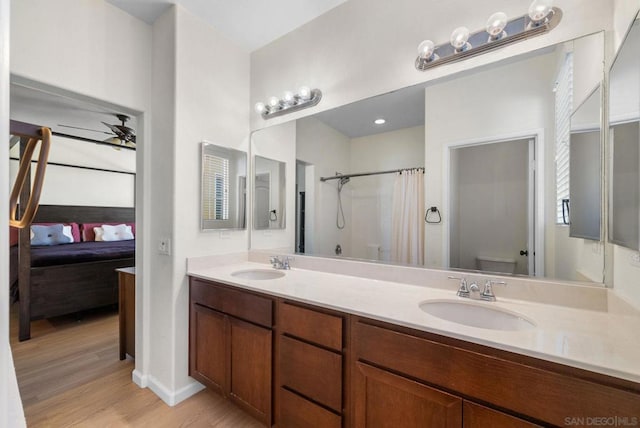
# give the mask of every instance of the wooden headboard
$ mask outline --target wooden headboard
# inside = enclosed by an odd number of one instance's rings
[[[135,209],[131,207],[107,207],[85,206],[47,205],[40,205],[33,222],[40,223],[72,223],[70,222],[83,223],[116,222],[135,222]]]

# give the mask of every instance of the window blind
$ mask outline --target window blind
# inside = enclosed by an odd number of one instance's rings
[[[203,156],[203,185],[202,218],[205,220],[229,220],[229,160],[216,156],[205,154]]]
[[[554,90],[555,94],[555,134],[556,138],[555,145],[556,187],[556,212],[557,216],[556,221],[559,224],[564,224],[563,213],[563,199],[569,199],[569,188],[570,184],[569,175],[569,165],[570,151],[569,147],[570,139],[570,122],[573,104],[573,53],[568,53],[557,77]]]

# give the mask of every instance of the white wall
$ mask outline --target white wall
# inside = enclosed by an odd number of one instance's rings
[[[617,52],[625,37],[631,23],[640,9],[640,0],[613,0],[612,28],[612,32],[609,45],[612,52]]]
[[[552,91],[555,67],[555,53],[548,54],[486,70],[426,88],[426,149],[425,158],[426,176],[425,201],[427,206],[437,206],[441,208],[443,222],[439,225],[430,225],[426,229],[426,242],[425,257],[427,266],[438,267],[443,265],[443,240],[445,231],[449,226],[449,215],[443,192],[444,178],[443,161],[447,144],[486,141],[493,141],[497,139],[523,137],[542,129],[545,147],[553,147],[553,95]],[[547,165],[553,164],[553,150],[546,150]],[[552,218],[554,212],[552,208],[547,214]],[[554,201],[554,193],[547,201]],[[486,100],[492,100],[488,106]],[[458,112],[455,116],[450,112]]]
[[[11,74],[67,90],[141,111],[146,109],[149,92],[151,51],[151,31],[148,25],[106,2],[97,0],[13,0],[11,13],[12,25],[11,56]]]
[[[44,0],[13,0],[11,4],[11,79],[29,82],[35,86],[47,88],[53,92],[76,96],[83,99],[100,100],[117,105],[129,113],[148,111],[148,97],[150,92],[151,50],[151,31],[149,26],[105,2],[94,0],[63,0],[55,2]],[[138,259],[143,259],[143,231],[138,230]],[[139,140],[144,142],[144,121],[139,127]],[[140,177],[136,185],[139,192],[146,183]],[[143,217],[143,209],[139,206],[137,211],[138,219]],[[1,16],[6,19],[9,11],[4,7]],[[7,198],[1,198],[5,213]],[[9,28],[4,21],[1,29]],[[3,111],[2,117],[7,119],[8,115]],[[3,54],[9,52],[4,45]],[[3,99],[8,93],[3,89]],[[142,272],[138,280],[142,282],[143,276]],[[33,29],[47,29],[39,32]],[[3,6],[8,0],[2,0]],[[3,166],[2,171],[9,169]],[[2,261],[8,260],[8,255]]]
[[[351,191],[350,187],[353,181],[345,185],[342,191],[342,203],[345,216],[345,229],[338,229],[336,225],[336,215],[338,207],[337,190],[337,180],[321,182],[320,177],[334,176],[336,172],[345,173],[351,172],[349,142],[348,137],[315,118],[306,118],[296,121],[296,159],[303,161],[312,166],[307,168],[308,173],[305,180],[306,188],[306,233],[305,249],[308,254],[318,255],[335,256],[335,248],[337,244],[341,246],[345,257],[351,256],[351,231],[353,225],[351,211]],[[263,130],[254,135],[259,135],[267,130]]]
[[[135,206],[135,175],[82,169],[53,165],[48,165],[40,202],[41,204],[62,205],[97,206],[131,207]],[[114,170],[135,173],[136,152],[131,150],[124,150],[116,151],[110,147],[96,145],[76,140],[61,137],[53,136],[49,156],[49,162]],[[13,186],[19,165],[18,161],[10,160],[11,187]],[[19,158],[19,143],[10,152],[10,157]],[[41,122],[20,118],[19,120],[35,123]],[[38,156],[37,151],[32,158],[36,160]],[[35,174],[34,168],[31,176]]]
[[[439,4],[435,14],[432,3],[416,0],[350,0],[274,42],[252,53],[251,92],[251,105],[258,101],[264,101],[270,96],[304,84],[320,88],[324,95],[319,105],[312,109],[265,121],[256,114],[252,115],[252,130],[300,117],[410,85],[431,80],[460,71],[608,28],[612,15],[610,2],[589,2],[588,8],[581,0],[559,0],[554,3],[565,13],[562,22],[551,33],[460,62],[435,68],[427,72],[417,72],[414,67],[417,45],[426,38],[442,43],[448,40],[452,30],[461,24],[473,29],[483,28],[489,15],[500,10],[511,16],[519,16],[527,12],[531,0],[494,0],[479,2],[452,1]]]
[[[351,235],[351,249],[349,256],[357,258],[369,259],[390,260],[391,254],[391,224],[394,180],[395,174],[387,174],[354,178],[342,189],[349,191],[351,198],[351,214],[352,218]],[[352,173],[391,170],[396,169],[422,167],[425,149],[424,126],[419,126],[383,133],[350,139],[350,165],[348,172]],[[379,253],[374,249],[380,247]]]
[[[150,328],[149,348],[151,357],[148,372],[149,386],[168,403],[174,405],[203,387],[188,376],[188,285],[185,260],[191,257],[247,250],[248,231],[201,232],[200,227],[200,142],[206,140],[216,144],[247,151],[248,147],[248,113],[247,109],[249,57],[247,53],[198,18],[177,5],[169,10],[154,24],[154,124],[153,175],[159,190],[152,193],[152,208],[159,215],[150,219],[153,249],[161,237],[169,237],[171,241],[171,256],[155,256],[151,266],[152,280],[151,312],[148,321]]]
[[[285,208],[285,229],[251,230],[251,248],[293,252],[295,244],[295,229],[296,225],[295,208],[296,158],[296,126],[295,121],[281,125],[273,127],[261,132],[256,133],[251,136],[251,150],[252,156],[260,156],[285,163],[285,193],[286,197]],[[250,186],[253,190],[253,178]],[[255,174],[255,168],[251,175]],[[253,199],[253,192],[250,197]],[[252,159],[252,168],[254,163]],[[253,218],[250,223],[253,224]]]
[[[0,426],[14,427],[18,428],[26,425],[14,369],[13,361],[9,344],[9,294],[0,292],[0,380]],[[0,135],[8,136],[9,130],[9,86],[10,72],[9,68],[10,8],[10,0],[0,0]],[[0,224],[7,225],[9,220],[9,186],[5,184],[9,183],[9,159],[8,150],[0,150],[0,183],[4,184],[0,188]],[[0,284],[7,284],[9,268],[8,264],[9,258],[8,246],[9,241],[7,227],[0,227]]]

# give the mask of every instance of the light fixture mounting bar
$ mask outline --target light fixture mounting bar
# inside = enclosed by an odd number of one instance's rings
[[[562,18],[562,11],[558,8],[554,7],[545,22],[536,25],[527,14],[508,21],[504,29],[507,35],[498,39],[492,39],[485,29],[474,32],[470,35],[468,41],[471,46],[470,48],[462,51],[456,51],[450,43],[445,43],[435,46],[433,59],[426,59],[418,56],[415,61],[415,66],[417,70],[424,71],[437,66],[458,61],[499,48],[504,46],[549,32],[557,26]]]
[[[302,99],[299,95],[294,95],[295,103],[288,106],[286,105],[276,110],[265,109],[261,114],[263,119],[268,119],[297,111],[317,105],[322,99],[322,94],[321,90],[317,89],[312,89],[310,92],[310,98],[306,100]]]

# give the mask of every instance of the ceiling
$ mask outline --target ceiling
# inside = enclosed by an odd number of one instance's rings
[[[425,119],[425,97],[424,86],[417,85],[375,97],[370,98],[338,108],[319,113],[313,116],[332,128],[351,138],[355,138],[412,127],[424,125]],[[374,119],[383,118],[387,121],[382,125],[374,125]]]
[[[53,131],[102,141],[114,135],[109,130],[102,122],[113,124],[121,124],[116,117],[117,111],[94,104],[32,88],[12,83],[10,90],[10,116],[12,120],[22,121],[48,127]],[[136,118],[132,116],[127,126],[136,129]],[[72,127],[86,128],[91,130],[76,129]]]
[[[172,4],[177,3],[193,14],[200,17],[230,39],[252,51],[264,46],[341,4],[347,0],[188,0],[105,0],[115,6],[144,21],[151,24]]]

